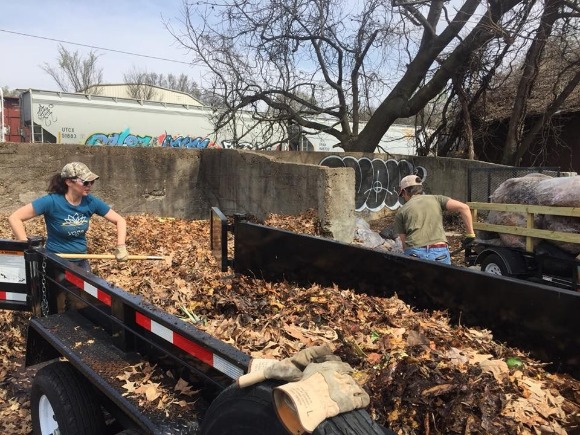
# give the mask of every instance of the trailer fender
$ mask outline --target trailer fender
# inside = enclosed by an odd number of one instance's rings
[[[498,266],[506,276],[513,276],[524,275],[529,273],[525,259],[521,252],[507,248],[501,247],[487,247],[476,257],[476,264],[482,265],[482,271],[489,262],[496,263]]]
[[[33,327],[28,326],[27,333],[27,344],[25,364],[27,367],[42,363],[59,358],[63,355]]]
[[[227,388],[212,402],[201,423],[200,435],[288,435],[288,432],[278,419],[272,400],[272,390],[283,382],[278,381],[266,381],[241,389],[233,384]],[[359,409],[326,420],[319,425],[313,433],[315,435],[337,435],[341,434],[366,435],[378,435],[393,434],[372,420],[367,412]]]

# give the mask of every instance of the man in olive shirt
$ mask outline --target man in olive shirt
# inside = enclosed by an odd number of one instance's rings
[[[399,234],[405,255],[451,264],[451,260],[442,220],[444,210],[460,213],[465,227],[465,238],[463,242],[463,246],[470,244],[475,238],[471,213],[468,205],[443,195],[424,195],[421,178],[414,175],[410,175],[403,178],[400,183],[400,195],[405,202],[395,217],[395,231]]]

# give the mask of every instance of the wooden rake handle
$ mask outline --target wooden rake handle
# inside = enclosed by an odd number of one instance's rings
[[[69,254],[59,253],[58,256],[62,258],[73,259],[115,259],[115,255],[111,254]],[[166,260],[168,257],[161,256],[139,255],[129,255],[127,260]]]

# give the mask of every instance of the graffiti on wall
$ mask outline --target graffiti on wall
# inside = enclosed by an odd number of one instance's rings
[[[362,158],[358,159],[350,156],[327,156],[321,160],[320,165],[333,168],[344,167],[352,167],[355,172],[355,211],[367,210],[375,212],[386,207],[394,211],[402,205],[399,200],[398,189],[400,180],[407,175],[416,174],[425,182],[427,174],[426,169],[420,166],[416,167],[406,160],[389,160]]]
[[[166,132],[157,138],[157,144],[163,147],[178,148],[198,149],[211,148],[219,148],[219,146],[206,137],[202,137],[198,136],[196,137],[177,135],[174,136]]]
[[[87,145],[99,145],[122,146],[135,147],[140,146],[142,147],[153,146],[151,136],[140,136],[130,133],[130,129],[128,128],[121,132],[111,133],[96,133],[89,136],[85,143]]]
[[[201,149],[211,148],[238,149],[257,149],[262,145],[246,142],[237,142],[230,139],[222,140],[220,144],[210,140],[208,137],[192,136],[177,134],[173,135],[166,132],[156,137],[145,135],[141,136],[136,134],[131,133],[129,127],[121,132],[102,133],[102,132],[91,134],[85,142],[86,145],[99,146],[103,145],[112,146],[145,147],[153,147],[157,146],[161,147],[174,148]]]
[[[37,114],[38,119],[47,127],[51,125],[59,119],[56,116],[53,111],[54,105],[52,104],[44,105],[39,103]]]

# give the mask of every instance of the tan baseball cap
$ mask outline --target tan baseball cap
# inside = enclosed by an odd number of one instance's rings
[[[71,162],[64,166],[61,172],[61,178],[78,178],[84,181],[93,181],[99,178],[99,176],[91,171],[84,163],[80,162]]]
[[[401,179],[400,184],[400,191],[398,192],[402,193],[402,191],[408,187],[419,185],[422,185],[422,181],[421,178],[415,175],[408,175]]]

